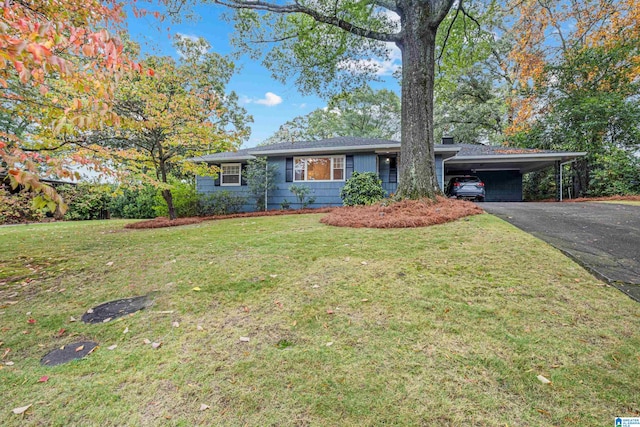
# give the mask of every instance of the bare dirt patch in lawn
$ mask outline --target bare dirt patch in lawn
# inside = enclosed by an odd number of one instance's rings
[[[404,228],[421,227],[445,223],[469,216],[483,213],[482,209],[472,202],[438,197],[436,202],[428,199],[418,200],[405,200],[389,204],[382,203],[369,206],[361,206],[336,208],[326,216],[321,219],[322,223],[335,226],[359,228]]]

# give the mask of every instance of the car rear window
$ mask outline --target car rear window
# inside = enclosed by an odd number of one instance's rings
[[[464,183],[467,182],[480,182],[480,179],[477,177],[460,177],[455,179],[457,180],[455,181]]]

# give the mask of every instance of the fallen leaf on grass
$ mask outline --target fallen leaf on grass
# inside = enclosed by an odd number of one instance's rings
[[[159,349],[162,345],[162,343],[160,342],[154,342],[151,344],[153,349]]]
[[[56,333],[55,337],[59,338],[63,336],[65,334],[66,330],[67,329],[62,328]]]
[[[204,329],[202,325],[198,324],[197,326],[197,330],[199,331],[203,331]]]
[[[362,260],[361,265],[367,265],[369,264],[365,261],[363,261]]]
[[[549,411],[543,410],[545,409],[536,408],[536,410],[540,413],[544,415],[549,416],[551,415]]]
[[[39,378],[38,382],[41,383],[47,382],[49,379],[49,377],[47,376],[41,376],[43,377]]]
[[[250,340],[250,338],[248,337],[242,337],[241,335],[240,340],[240,342],[249,342]]]
[[[366,302],[370,301],[366,298],[362,299],[361,298],[361,302]]]
[[[333,344],[333,342],[327,342],[325,345],[328,347],[332,346]]]
[[[538,374],[537,379],[544,384],[550,384],[551,382],[550,380],[545,377],[541,375],[539,375]]]
[[[199,287],[195,287],[191,289],[194,291],[199,291],[202,289]]]
[[[13,409],[12,412],[17,415],[20,415],[26,412],[32,405],[33,404],[30,404],[25,406],[16,408]]]
[[[325,311],[327,312],[326,313],[330,315],[334,314],[334,311],[330,309],[329,309]]]
[[[151,341],[149,339],[145,339],[143,340],[144,344],[151,344]]]
[[[4,352],[1,358],[4,359],[8,354],[11,350],[11,348],[7,348]]]
[[[75,350],[75,352],[79,352],[83,350],[84,349],[84,345],[82,345],[78,347]]]
[[[111,262],[107,262],[106,265],[107,266],[113,266],[114,262],[110,261]]]
[[[113,350],[118,347],[117,346],[115,343],[114,345],[112,345],[106,348],[109,350]]]
[[[5,362],[5,365],[8,366],[13,366],[14,364],[14,362],[12,361],[9,361]]]
[[[270,274],[269,277],[272,278],[276,278],[279,276],[276,274]]]
[[[127,334],[129,332],[129,328],[127,327],[125,327],[124,331],[123,329],[123,334]]]
[[[209,409],[210,409],[210,406],[205,404],[201,404],[199,410],[202,411]]]
[[[176,328],[180,327],[179,326],[179,322],[175,321],[173,323],[172,321],[172,326]]]
[[[69,322],[77,322],[77,319],[72,316],[70,316]]]
[[[30,324],[35,324],[36,322],[37,321],[33,318],[30,318],[26,321]]]

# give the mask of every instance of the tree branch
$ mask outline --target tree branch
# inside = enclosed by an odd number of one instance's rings
[[[249,9],[266,11],[279,14],[300,13],[307,15],[318,22],[334,26],[355,35],[375,40],[386,42],[399,42],[402,38],[402,30],[398,33],[384,33],[363,28],[336,16],[331,16],[325,15],[315,10],[302,5],[298,3],[293,4],[279,5],[260,0],[212,0],[216,3],[234,9]]]

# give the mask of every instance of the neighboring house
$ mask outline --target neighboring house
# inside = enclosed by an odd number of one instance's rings
[[[342,137],[317,141],[282,143],[207,155],[192,159],[198,162],[206,162],[220,167],[221,171],[217,178],[201,176],[196,177],[196,188],[199,193],[211,193],[224,190],[246,196],[248,201],[243,210],[255,210],[255,204],[249,194],[243,173],[248,161],[257,157],[266,157],[268,162],[277,165],[276,188],[268,193],[268,209],[279,209],[282,203],[289,202],[292,208],[298,208],[295,195],[288,190],[292,184],[308,186],[315,201],[310,207],[341,206],[340,190],[353,171],[364,172],[374,172],[380,177],[384,189],[390,194],[396,192],[399,176],[400,142],[396,141],[365,138]],[[469,174],[477,175],[484,181],[486,190],[486,201],[522,201],[522,174],[572,161],[586,153],[559,152],[466,144],[453,144],[452,138],[443,138],[444,143],[435,145],[436,174],[442,189],[450,177]]]

